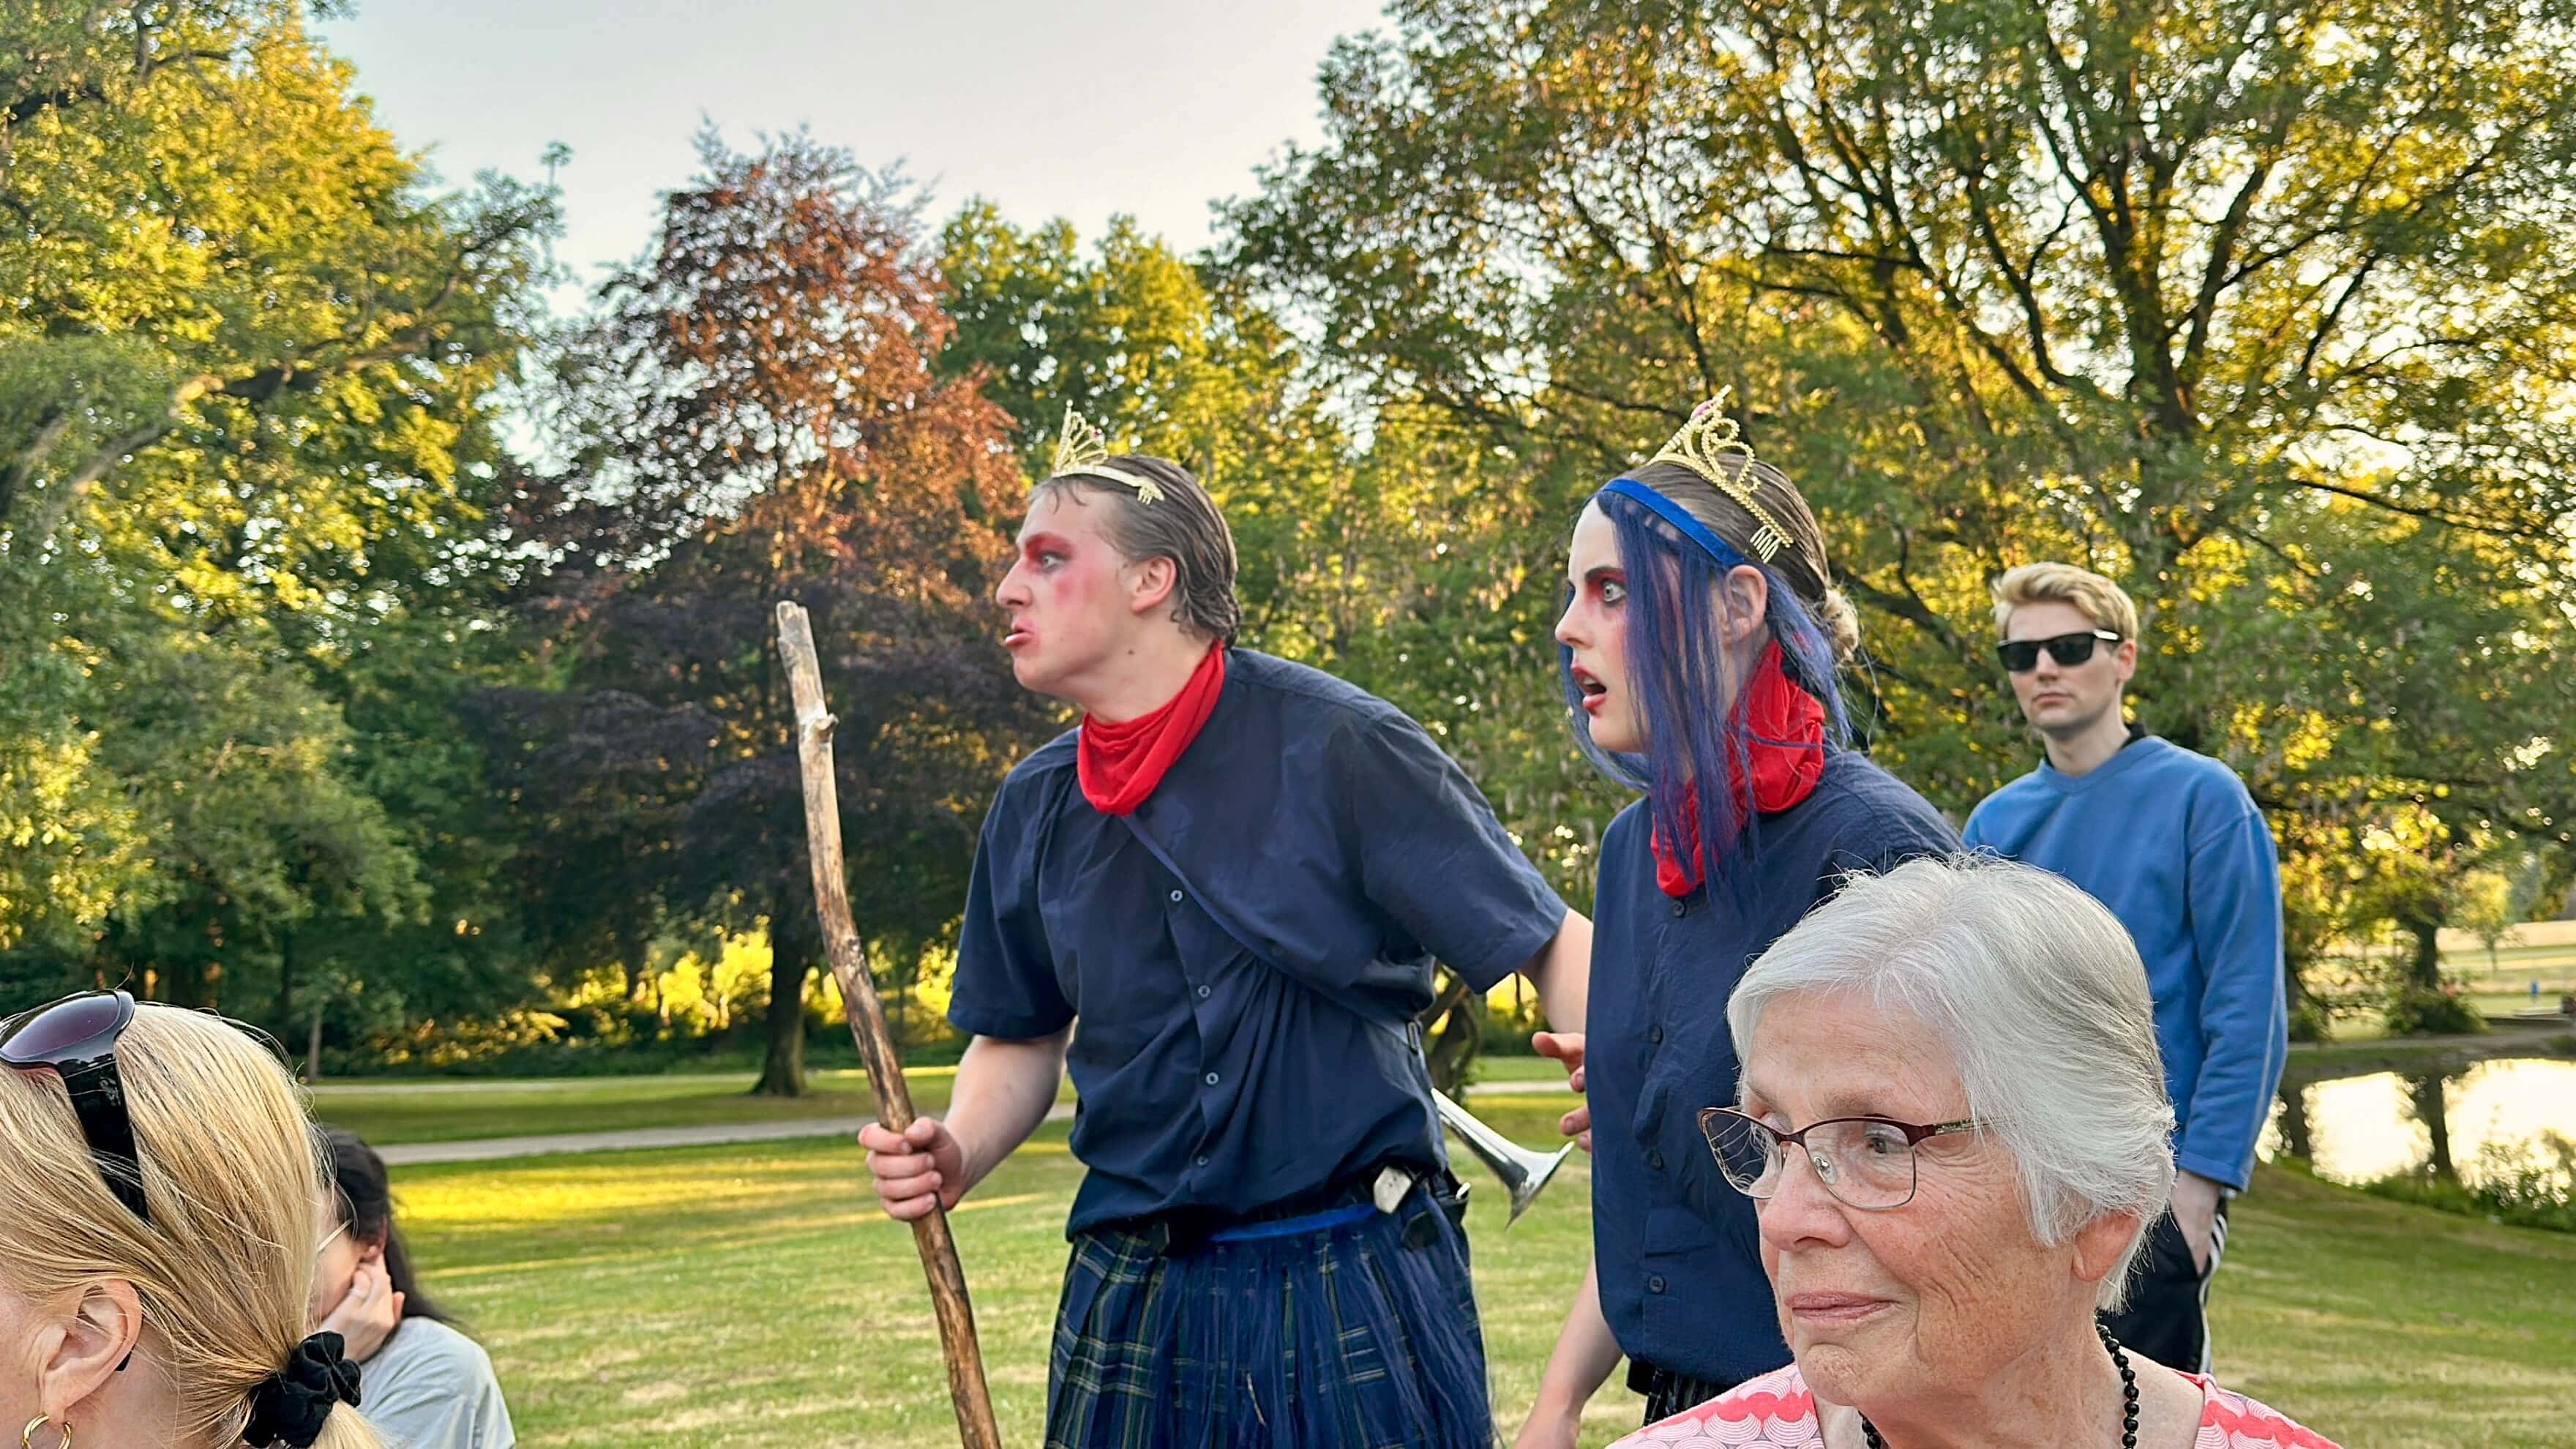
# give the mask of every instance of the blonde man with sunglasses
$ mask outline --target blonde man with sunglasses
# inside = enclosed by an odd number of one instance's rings
[[[2060,874],[2105,904],[2131,933],[2146,967],[2168,1091],[2177,1117],[2173,1209],[2151,1232],[2127,1308],[2106,1320],[2119,1340],[2172,1367],[2206,1373],[2209,1361],[2204,1302],[2227,1238],[2225,1199],[2245,1186],[2284,1062],[2286,1027],[2280,882],[2273,840],[2245,785],[2224,764],[2141,731],[2124,716],[2123,693],[2137,666],[2138,611],[2118,585],[2098,574],[2055,562],[2009,570],[1993,587],[1999,658],[2047,757],[2037,769],[1997,791],[1975,810],[1963,835],[1967,843]]]

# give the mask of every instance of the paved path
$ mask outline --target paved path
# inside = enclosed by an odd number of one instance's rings
[[[389,1165],[487,1161],[545,1155],[778,1141],[854,1135],[869,1118],[847,1116],[778,1121],[699,1125],[385,1145],[378,1152]],[[1471,1085],[1469,1096],[1560,1090],[1555,1083],[1501,1082]],[[1046,1121],[1068,1121],[1075,1115],[1072,1104],[1059,1104],[1048,1113]]]

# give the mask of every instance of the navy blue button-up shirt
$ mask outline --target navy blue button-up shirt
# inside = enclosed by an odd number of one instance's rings
[[[1789,1362],[1760,1257],[1752,1202],[1725,1183],[1697,1126],[1698,1110],[1736,1101],[1739,1067],[1724,1013],[1734,986],[1755,958],[1831,892],[1839,875],[1855,868],[1881,872],[1911,857],[1958,850],[1958,836],[1925,801],[1863,755],[1838,751],[1807,800],[1758,821],[1758,854],[1726,865],[1752,874],[1741,893],[1722,882],[1676,901],[1659,890],[1643,800],[1622,811],[1603,835],[1586,1037],[1587,1092],[1594,1125],[1593,1187],[1596,1260],[1602,1310],[1624,1353],[1690,1377],[1732,1384]]]
[[[1209,721],[1142,808],[1122,821],[1091,808],[1076,782],[1076,733],[1056,738],[1013,769],[983,826],[963,923],[950,1019],[963,1032],[1008,1039],[1046,1037],[1078,1019],[1068,1057],[1080,1104],[1070,1146],[1088,1168],[1067,1231],[1187,1207],[1243,1214],[1306,1194],[1385,1159],[1440,1166],[1446,1159],[1411,1021],[1431,1001],[1435,957],[1483,989],[1529,960],[1556,934],[1567,909],[1510,840],[1473,784],[1412,720],[1380,699],[1313,669],[1238,648]]]

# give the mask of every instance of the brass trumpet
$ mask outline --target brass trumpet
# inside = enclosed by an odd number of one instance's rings
[[[1508,1224],[1516,1221],[1541,1192],[1574,1149],[1571,1141],[1550,1154],[1520,1147],[1485,1124],[1444,1093],[1433,1092],[1440,1121],[1497,1175],[1508,1191],[1511,1203]]]

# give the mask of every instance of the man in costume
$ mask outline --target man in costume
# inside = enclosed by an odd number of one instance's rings
[[[1169,461],[1107,452],[1097,432],[1069,412],[1051,475],[1033,494],[1016,561],[997,590],[1018,680],[1081,708],[1083,721],[1013,769],[982,827],[961,934],[951,1021],[970,1036],[946,1119],[861,1133],[882,1202],[899,1219],[958,1202],[1040,1124],[1068,1064],[1081,1102],[1070,1145],[1087,1169],[1067,1226],[1072,1244],[1050,1361],[1047,1445],[1488,1446],[1493,1434],[1466,1251],[1413,1018],[1430,1002],[1435,957],[1480,990],[1522,970],[1555,1023],[1580,1029],[1591,935],[1519,853],[1473,785],[1414,722],[1385,702],[1317,671],[1232,645],[1239,620],[1231,533],[1203,487]]]
[[[1753,1204],[1723,1178],[1700,1127],[1700,1110],[1736,1102],[1738,1066],[1725,1015],[1730,994],[1749,964],[1855,870],[1884,871],[1911,857],[1957,850],[1957,838],[1932,806],[1865,756],[1848,748],[1836,670],[1858,645],[1854,611],[1833,584],[1819,527],[1794,486],[1744,446],[1720,399],[1704,404],[1648,465],[1605,485],[1579,516],[1569,554],[1570,602],[1557,630],[1577,741],[1606,775],[1642,793],[1603,833],[1586,1035],[1547,1034],[1541,1046],[1580,1070],[1589,1101],[1565,1125],[1592,1133],[1595,1258],[1550,1358],[1520,1445],[1571,1449],[1585,1404],[1624,1354],[1650,1424],[1790,1362],[1757,1246]]]
[[[2146,733],[2125,718],[2123,691],[2136,669],[2138,618],[2134,602],[2107,577],[2065,564],[2037,563],[2009,570],[1993,587],[2000,657],[2025,716],[2044,742],[2044,762],[1980,803],[1967,824],[1967,841],[2063,875],[2107,906],[2131,932],[2147,970],[2170,1099],[2177,1117],[2172,1211],[2152,1228],[2126,1309],[2106,1321],[2120,1342],[2176,1369],[2209,1371],[2205,1297],[2226,1243],[2226,1198],[2246,1185],[2286,1058],[2286,997],[2280,880],[2272,835],[2245,786],[2224,764]]]

